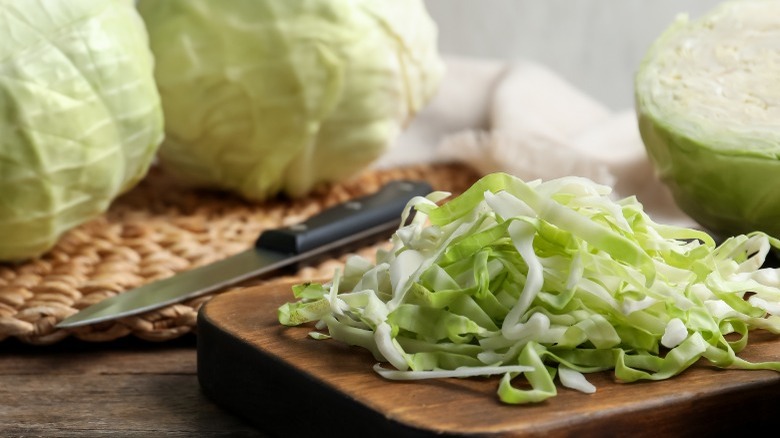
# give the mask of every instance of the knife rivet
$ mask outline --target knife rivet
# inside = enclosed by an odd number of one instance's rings
[[[408,182],[400,182],[399,187],[401,190],[406,191],[411,191],[414,189],[414,185]]]
[[[360,210],[362,207],[362,203],[354,201],[350,201],[346,203],[345,203],[344,207],[347,209],[354,210]]]

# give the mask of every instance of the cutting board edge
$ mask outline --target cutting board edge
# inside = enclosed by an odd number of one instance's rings
[[[322,434],[322,424],[334,423],[334,418],[345,418],[339,425],[339,436],[364,436],[366,430],[372,430],[384,436],[425,437],[452,435],[445,431],[419,428],[388,417],[306,373],[299,370],[279,358],[252,347],[222,328],[210,318],[207,304],[198,312],[197,323],[198,328],[197,367],[198,381],[204,394],[218,405],[238,415],[261,429],[280,434],[291,435],[291,427],[295,428],[294,435]],[[298,394],[284,400],[268,400],[268,393]],[[242,381],[241,376],[266,373],[263,378]],[[257,364],[267,364],[267,369],[255,369]],[[270,416],[275,420],[270,422],[266,420]]]

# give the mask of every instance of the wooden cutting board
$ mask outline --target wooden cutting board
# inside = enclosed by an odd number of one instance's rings
[[[780,373],[772,371],[721,370],[702,363],[669,380],[654,382],[618,383],[610,372],[589,374],[588,378],[599,390],[590,395],[559,387],[557,396],[536,405],[505,405],[500,402],[496,393],[499,378],[448,379],[407,382],[387,381],[372,371],[375,361],[367,351],[331,340],[317,341],[306,336],[312,327],[283,327],[277,320],[276,310],[283,303],[294,300],[289,284],[269,283],[228,292],[216,297],[202,307],[198,321],[198,376],[203,392],[217,404],[247,419],[264,431],[281,436],[316,436],[328,431],[327,436],[440,436],[444,435],[499,436],[676,436],[708,433],[745,432],[746,428],[774,427],[780,398]],[[753,332],[748,346],[739,356],[752,361],[767,361],[780,359],[780,338],[765,332]]]

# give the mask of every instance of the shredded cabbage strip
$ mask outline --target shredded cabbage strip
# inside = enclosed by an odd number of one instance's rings
[[[279,323],[290,326],[314,322],[320,331],[310,333],[316,339],[334,339],[369,350],[379,362],[388,362],[395,370],[377,364],[373,369],[385,378],[395,380],[502,375],[496,392],[501,401],[511,404],[536,403],[557,395],[556,379],[562,386],[590,394],[597,390],[583,375],[611,369],[621,382],[669,379],[702,359],[719,368],[780,370],[780,361],[751,363],[736,356],[747,344],[749,331],[757,328],[780,334],[780,269],[763,266],[769,252],[780,247],[780,241],[762,232],[734,236],[718,244],[704,231],[654,223],[635,197],[612,201],[610,188],[581,177],[566,177],[553,180],[525,182],[504,172],[486,175],[460,195],[443,202],[450,194],[438,191],[409,201],[403,220],[415,209],[413,219],[393,233],[390,250],[377,250],[375,262],[353,254],[328,283],[302,283],[292,288],[296,300],[278,308]],[[522,386],[513,381],[521,375],[526,380]]]

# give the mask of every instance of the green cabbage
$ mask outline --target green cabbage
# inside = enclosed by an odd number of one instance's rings
[[[396,136],[433,95],[443,73],[443,64],[436,50],[436,28],[420,0],[322,0],[300,1],[276,0],[142,0],[137,4],[149,31],[152,50],[157,60],[155,73],[166,120],[166,139],[159,153],[160,162],[170,173],[195,186],[230,190],[252,200],[262,200],[281,193],[295,197],[308,193],[317,183],[343,180],[353,175],[382,155]]]
[[[780,45],[780,1],[732,1],[723,3],[701,18],[693,20],[682,14],[650,47],[638,70],[635,80],[636,104],[641,135],[659,176],[670,188],[679,207],[707,229],[720,237],[760,230],[780,237],[780,82]]]
[[[40,2],[35,1],[1,0],[0,5],[0,260],[15,261],[38,256],[52,248],[64,232],[104,212],[116,196],[136,184],[146,173],[162,139],[163,129],[162,110],[153,78],[153,62],[144,26],[131,0],[68,0]]]
[[[780,241],[760,232],[736,236],[717,245],[711,236],[700,230],[653,223],[634,196],[614,202],[610,188],[581,177],[526,182],[504,173],[486,175],[463,194],[442,203],[445,192],[412,199],[408,207],[417,210],[413,220],[393,234],[390,249],[377,251],[375,261],[352,255],[327,283],[302,283],[293,288],[295,300],[278,308],[279,323],[292,326],[316,321],[315,339],[333,339],[370,350],[379,362],[374,370],[387,379],[405,380],[502,374],[497,391],[502,402],[515,404],[539,402],[557,395],[556,378],[566,387],[588,393],[598,390],[583,374],[611,370],[620,382],[670,379],[701,359],[720,368],[780,370],[780,359],[750,363],[737,355],[747,344],[750,331],[758,328],[780,334],[780,269],[763,266],[770,249],[780,248]]]

